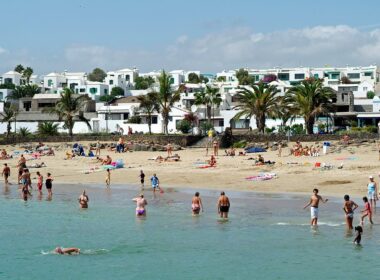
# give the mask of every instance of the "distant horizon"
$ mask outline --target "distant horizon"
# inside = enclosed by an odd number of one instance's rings
[[[190,3],[178,3],[171,0],[151,1],[144,0],[136,1],[67,0],[63,3],[45,0],[36,0],[30,1],[14,0],[3,5],[5,11],[0,19],[0,24],[6,28],[2,28],[2,38],[7,38],[0,43],[0,74],[13,69],[18,64],[32,67],[35,73],[45,73],[69,71],[91,72],[96,66],[107,71],[136,66],[141,72],[163,69],[198,70],[205,73],[215,73],[224,70],[251,68],[297,67],[307,65],[314,67],[357,65],[378,65],[380,61],[380,23],[376,20],[380,2],[376,1],[361,2],[349,0],[343,4],[324,0],[311,7],[309,3],[302,0],[286,1],[273,0],[270,5],[261,1],[251,1],[237,0],[232,3],[222,0],[217,2],[194,0]],[[367,7],[365,16],[357,13]]]

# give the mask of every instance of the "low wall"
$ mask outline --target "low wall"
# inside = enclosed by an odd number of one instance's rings
[[[0,139],[0,145],[17,144],[21,143],[36,142],[69,142],[92,141],[118,141],[120,136],[116,135],[103,135],[99,136],[89,135],[74,135],[72,138],[68,136],[47,136],[41,137],[34,135],[30,137],[11,136],[7,138]],[[124,137],[127,141],[146,142],[158,144],[165,145],[169,142],[173,144],[183,146],[181,147],[191,146],[202,138],[202,136],[190,135],[158,135],[136,134],[130,135],[124,135]]]
[[[288,136],[281,134],[261,135],[257,134],[237,135],[230,135],[225,132],[221,138],[221,147],[224,148],[230,147],[233,143],[244,140],[248,142],[258,143],[267,142],[271,142],[288,141]],[[295,141],[306,142],[336,141],[342,139],[343,135],[327,134],[314,134],[312,135],[296,135],[290,137],[290,141],[295,142]],[[353,134],[349,134],[351,139],[366,140],[374,140],[379,139],[379,134],[371,133],[357,133]]]

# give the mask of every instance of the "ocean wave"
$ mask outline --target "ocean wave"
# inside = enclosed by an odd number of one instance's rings
[[[301,224],[285,222],[279,222],[271,225],[280,226],[310,226],[310,223],[301,223]],[[318,226],[323,226],[336,227],[344,225],[344,223],[340,223],[326,222],[320,222],[319,221]]]

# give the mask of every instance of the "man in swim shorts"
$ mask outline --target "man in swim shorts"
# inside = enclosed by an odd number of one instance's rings
[[[8,179],[10,175],[10,169],[8,165],[7,164],[6,162],[4,165],[4,167],[2,173],[3,176],[5,181],[5,184],[8,184]]]
[[[304,210],[305,209],[310,206],[311,216],[311,226],[316,226],[318,221],[319,208],[319,203],[321,200],[324,204],[325,203],[329,200],[328,199],[324,199],[319,195],[318,194],[319,190],[318,189],[314,189],[313,191],[313,195],[312,195],[308,204],[304,206]]]
[[[343,210],[345,213],[347,229],[350,230],[354,229],[353,228],[353,224],[354,212],[358,207],[358,206],[354,201],[350,200],[350,199],[349,195],[345,195],[344,198],[344,205]]]
[[[142,193],[140,196],[140,197],[135,198],[132,200],[136,202],[136,216],[146,216],[146,211],[145,206],[148,204]]]
[[[230,202],[228,197],[226,196],[224,191],[222,191],[220,196],[218,200],[217,206],[218,212],[219,213],[221,218],[225,218],[226,219],[228,218],[228,214],[230,206]]]

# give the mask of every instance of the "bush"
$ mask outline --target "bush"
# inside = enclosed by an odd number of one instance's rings
[[[270,128],[266,127],[265,128],[265,132],[266,134],[270,134],[274,132],[275,131],[275,127]]]
[[[133,115],[135,116],[131,116],[128,120],[127,123],[136,124],[141,124],[141,117],[137,115]]]
[[[295,124],[293,125],[292,125],[290,129],[293,136],[294,135],[298,135],[305,134],[305,131],[302,124]]]
[[[49,121],[45,121],[38,124],[38,133],[39,135],[48,136],[55,136],[59,135],[58,128],[59,124],[55,124],[55,123]]]
[[[367,94],[367,98],[369,99],[373,99],[375,95],[375,92],[371,91],[368,91]]]
[[[207,122],[202,122],[200,126],[200,128],[202,135],[207,135],[207,133],[212,127],[213,129],[213,125],[211,123]]]
[[[191,123],[187,120],[183,119],[185,120],[180,121],[177,127],[177,129],[183,133],[184,134],[185,134],[189,133],[192,127]]]
[[[378,128],[375,126],[365,126],[367,127],[363,127],[362,130],[364,132],[372,133],[376,133],[378,132]]]
[[[31,133],[29,129],[25,127],[20,127],[18,130],[18,134],[22,137],[27,137],[31,135]]]
[[[233,143],[232,147],[235,148],[245,148],[247,144],[247,141],[246,140],[243,140]]]

